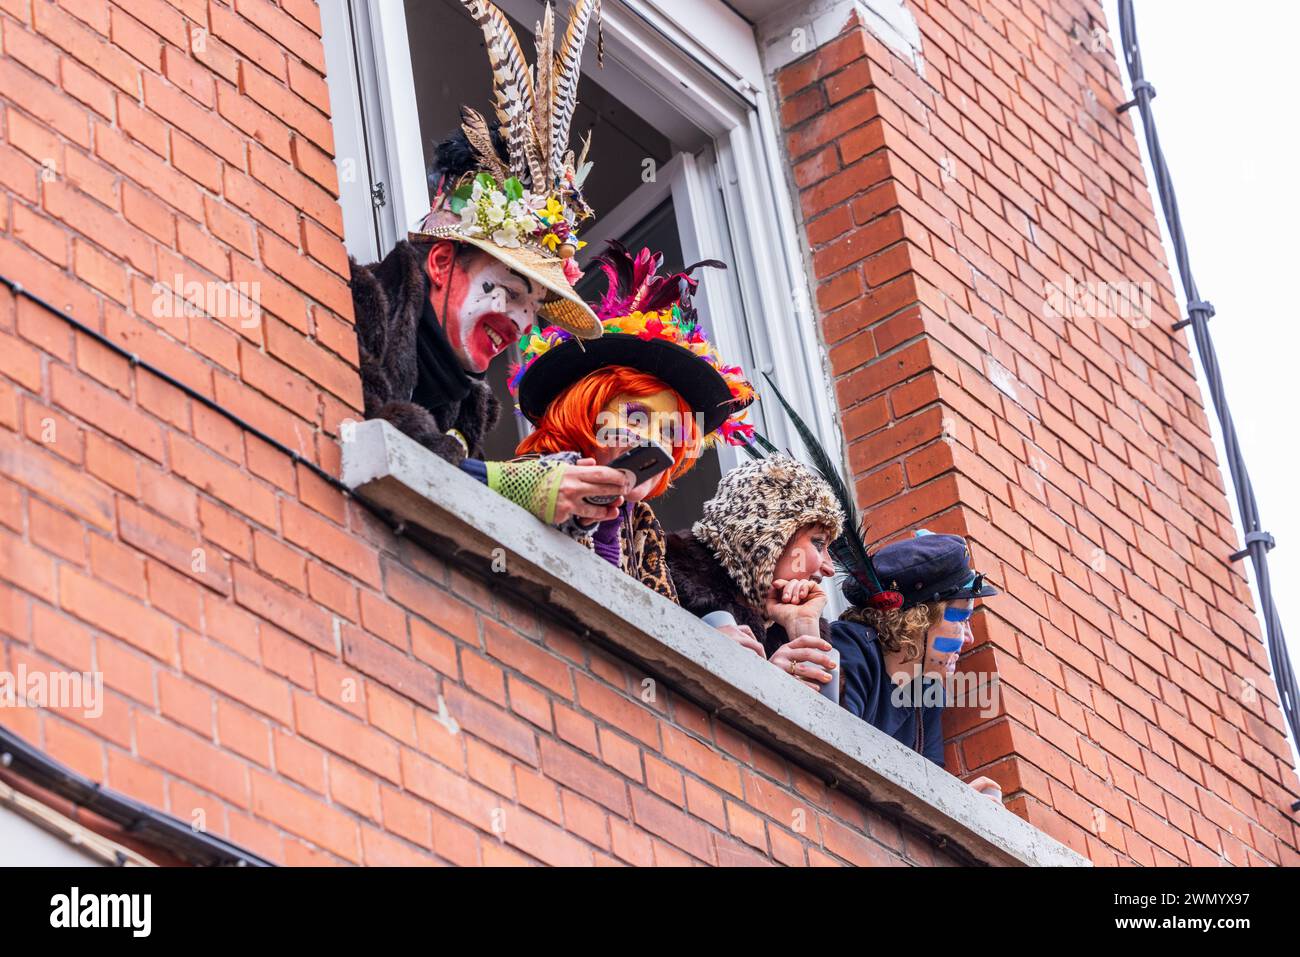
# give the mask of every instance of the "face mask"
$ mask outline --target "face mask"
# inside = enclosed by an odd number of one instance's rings
[[[677,393],[665,389],[650,395],[638,396],[626,393],[613,397],[597,415],[594,434],[601,450],[596,453],[597,462],[606,465],[625,450],[649,442],[657,443],[671,453],[682,440]],[[628,492],[624,498],[630,503],[642,502],[662,479],[662,472],[651,476]]]

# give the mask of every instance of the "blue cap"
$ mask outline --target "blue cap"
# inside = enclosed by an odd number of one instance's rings
[[[965,540],[959,536],[933,533],[921,529],[914,538],[893,543],[880,548],[873,557],[874,568],[883,588],[903,595],[903,609],[925,603],[958,599],[990,597],[999,594],[998,590],[986,582],[983,575],[972,570],[969,563],[969,553]]]

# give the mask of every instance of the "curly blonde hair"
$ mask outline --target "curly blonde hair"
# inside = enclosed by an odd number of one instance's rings
[[[865,624],[875,630],[883,647],[890,652],[904,652],[906,662],[922,658],[926,642],[926,634],[941,618],[947,602],[938,602],[931,604],[919,604],[903,610],[880,610],[868,607],[853,606],[840,615],[840,620]]]

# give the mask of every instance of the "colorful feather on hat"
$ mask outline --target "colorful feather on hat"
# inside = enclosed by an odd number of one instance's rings
[[[697,311],[691,301],[700,281],[690,274],[702,267],[726,269],[726,264],[718,260],[703,260],[687,266],[680,272],[666,276],[657,275],[663,263],[663,255],[644,248],[634,257],[624,245],[612,239],[604,252],[592,261],[605,272],[610,283],[596,311],[601,319],[638,312],[649,313],[659,312],[677,305],[682,313],[682,325],[691,329],[697,321]]]

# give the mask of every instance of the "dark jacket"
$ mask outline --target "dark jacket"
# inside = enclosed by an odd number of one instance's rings
[[[366,418],[386,419],[399,430],[455,465],[466,457],[466,451],[447,431],[456,428],[465,438],[471,458],[482,458],[482,441],[500,416],[499,403],[482,377],[464,372],[451,349],[429,303],[429,286],[422,253],[410,243],[401,240],[381,262],[363,266],[351,260],[351,287],[354,303]]]
[[[830,642],[840,653],[841,704],[844,708],[940,766],[944,767],[944,742],[942,728],[943,705],[926,704],[926,695],[918,694],[912,704],[898,705],[895,698],[895,685],[886,672],[881,645],[874,628],[857,622],[836,621],[830,628]]]
[[[764,629],[764,614],[750,605],[742,598],[740,589],[709,549],[689,532],[678,532],[667,535],[667,561],[680,604],[693,614],[700,617],[712,611],[730,611],[739,626],[749,626],[755,637],[763,644],[768,657],[789,639],[783,627],[776,624]],[[828,624],[821,620],[822,637],[829,640]]]

